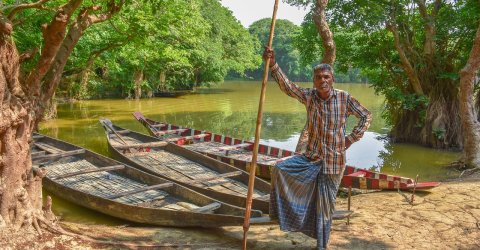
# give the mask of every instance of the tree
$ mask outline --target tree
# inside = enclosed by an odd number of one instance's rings
[[[475,80],[477,73],[480,68],[480,24],[479,24],[473,46],[466,64],[460,72],[460,107],[464,137],[463,136],[464,148],[464,164],[468,167],[480,169],[480,123],[478,119],[477,114],[475,111],[473,99],[473,92]]]
[[[259,45],[257,40],[252,36],[249,33],[232,14],[231,11],[224,7],[216,0],[201,0],[200,8],[203,17],[209,25],[209,29],[206,38],[199,47],[195,48],[191,53],[191,61],[194,67],[194,78],[195,86],[202,83],[207,84],[217,82],[222,82],[229,72],[233,72],[242,76],[246,70],[256,68],[261,62],[261,58],[257,51]]]
[[[456,1],[425,1],[421,0],[409,1],[373,1],[363,0],[341,1],[330,1],[328,19],[334,30],[337,38],[341,38],[341,34],[351,37],[348,43],[342,42],[337,43],[340,57],[339,63],[362,69],[362,73],[367,76],[377,93],[383,94],[386,99],[386,109],[383,116],[392,127],[391,134],[395,141],[410,142],[440,148],[460,148],[463,144],[463,139],[459,113],[460,108],[458,100],[459,72],[467,60],[466,56],[471,47],[477,23],[480,17],[480,7],[477,1],[470,0]]]
[[[1,99],[0,110],[1,114],[0,131],[0,227],[17,230],[23,227],[33,226],[40,232],[40,223],[49,224],[50,213],[42,210],[41,189],[41,180],[46,173],[40,170],[34,174],[32,170],[29,141],[31,142],[33,131],[41,120],[47,104],[51,99],[57,86],[66,61],[76,43],[85,29],[99,19],[108,18],[120,9],[124,1],[110,1],[104,6],[95,5],[86,3],[82,5],[83,0],[71,0],[62,5],[44,0],[26,4],[11,0],[0,6],[0,95]],[[41,26],[42,47],[39,57],[32,53],[33,49],[19,54],[13,34],[17,35],[14,31],[22,31],[22,26],[33,14],[39,12],[50,17],[49,23]],[[36,62],[24,64],[26,60],[36,57]],[[72,18],[74,14],[78,14],[76,18]]]
[[[294,44],[294,40],[300,31],[300,27],[287,20],[278,19],[276,22],[275,34],[273,42],[273,47],[275,51],[276,61],[280,64],[291,80],[298,81],[302,81],[311,80],[311,67],[302,66],[300,60],[300,55],[299,51]],[[249,30],[250,34],[254,36],[259,40],[261,44],[267,44],[270,30],[271,18],[265,18],[255,22],[250,25]],[[261,79],[263,76],[263,67],[258,67],[257,69],[247,73],[248,76],[257,79]],[[261,54],[263,50],[263,47],[258,47],[257,54]]]

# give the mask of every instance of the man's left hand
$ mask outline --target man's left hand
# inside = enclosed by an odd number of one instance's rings
[[[353,143],[347,138],[345,138],[345,150],[349,148]]]

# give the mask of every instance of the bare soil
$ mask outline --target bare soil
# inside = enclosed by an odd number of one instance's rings
[[[411,197],[411,192],[375,192],[352,196],[352,207],[354,214],[347,225],[346,220],[335,221],[329,245],[331,249],[480,249],[480,172],[469,177],[445,183],[427,192],[417,192],[412,206],[408,201]],[[116,227],[97,225],[89,225],[66,222],[62,222],[63,228],[70,232],[83,235],[83,237],[75,237],[46,233],[40,238],[33,231],[26,235],[17,235],[6,232],[0,232],[0,249],[166,249],[240,249],[244,229],[240,226],[211,229],[191,228],[187,229],[160,227]],[[277,225],[257,225],[251,227],[248,235],[249,249],[314,249],[316,241],[300,233],[288,233],[280,231]],[[346,209],[347,203],[346,198],[338,198],[337,209]]]

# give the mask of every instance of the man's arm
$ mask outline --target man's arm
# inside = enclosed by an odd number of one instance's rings
[[[289,96],[290,96],[296,99],[301,102],[301,103],[306,104],[306,100],[307,90],[290,81],[280,68],[278,64],[274,64],[270,69],[271,69],[271,74],[272,76],[278,84],[281,90]]]
[[[346,149],[352,144],[362,138],[364,133],[370,125],[372,118],[371,112],[359,103],[356,99],[349,95],[347,102],[348,115],[354,114],[359,119],[358,124],[354,128],[350,134],[346,138]]]
[[[266,47],[264,52],[263,57],[265,61],[270,60],[270,68],[272,76],[278,84],[281,90],[288,95],[295,98],[299,101],[304,104],[306,103],[306,96],[309,90],[304,89],[289,80],[278,65],[275,60],[275,55],[273,50],[267,47]]]

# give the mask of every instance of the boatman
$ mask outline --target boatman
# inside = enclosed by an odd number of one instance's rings
[[[277,164],[272,171],[272,186],[270,216],[278,219],[281,230],[301,232],[309,236],[317,239],[317,249],[325,249],[328,243],[337,193],[343,174],[346,162],[345,152],[352,144],[360,139],[368,128],[372,118],[371,113],[347,92],[333,88],[334,78],[334,72],[331,66],[327,64],[319,64],[313,68],[313,88],[303,88],[290,81],[276,62],[274,51],[267,47],[263,55],[264,60],[270,60],[271,75],[284,93],[305,105],[307,113],[307,123],[306,127],[308,135],[306,151],[301,155],[295,156]],[[350,134],[346,135],[346,125],[347,119],[352,113],[359,119],[358,123]]]

